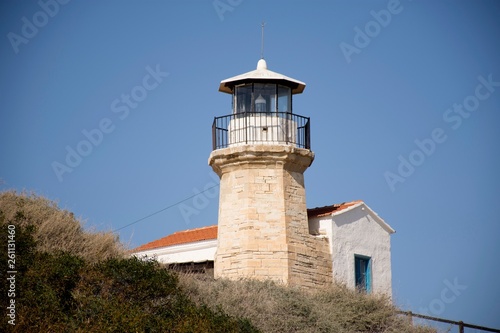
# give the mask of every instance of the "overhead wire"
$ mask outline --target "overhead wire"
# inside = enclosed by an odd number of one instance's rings
[[[113,230],[112,232],[116,232],[135,224],[144,220],[176,206],[207,191],[220,185],[218,184],[215,185],[205,189],[204,190],[197,193],[188,197],[168,206],[161,209],[148,215],[138,219],[119,228]]]

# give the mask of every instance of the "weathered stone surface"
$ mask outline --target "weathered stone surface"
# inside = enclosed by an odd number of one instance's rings
[[[221,179],[218,230],[218,244],[215,260],[214,277],[224,277],[232,279],[246,278],[269,279],[286,284],[305,287],[312,287],[332,282],[332,262],[327,240],[309,235],[303,173],[311,164],[315,156],[310,150],[298,148],[288,145],[240,145],[213,151],[208,162]]]

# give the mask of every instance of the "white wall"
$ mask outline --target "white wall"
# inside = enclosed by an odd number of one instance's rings
[[[176,245],[165,247],[134,253],[135,256],[141,258],[145,256],[152,258],[156,258],[159,262],[167,264],[180,263],[200,262],[209,261],[214,261],[216,248],[217,248],[217,240],[208,240],[204,241],[201,241],[190,243]]]

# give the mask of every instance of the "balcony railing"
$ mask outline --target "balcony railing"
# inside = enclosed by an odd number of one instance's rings
[[[212,128],[213,150],[247,144],[282,144],[293,145],[300,148],[310,149],[310,118],[286,112],[278,112],[268,113],[248,112],[228,115],[219,117],[215,117]]]

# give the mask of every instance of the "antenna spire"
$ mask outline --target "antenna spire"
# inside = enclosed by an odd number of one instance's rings
[[[261,59],[264,59],[264,28],[265,24],[264,20],[261,24]]]

